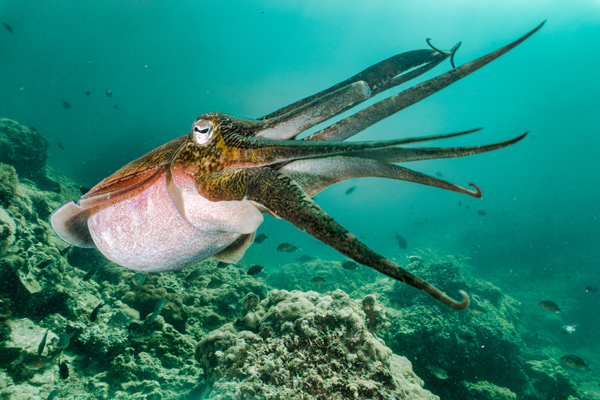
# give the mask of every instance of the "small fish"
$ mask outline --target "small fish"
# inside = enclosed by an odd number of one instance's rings
[[[470,205],[468,203],[465,207],[468,209],[470,209]]]
[[[399,247],[403,249],[407,249],[407,243],[406,239],[402,236],[398,234],[396,234],[395,237],[397,241]]]
[[[124,313],[120,311],[116,313],[110,318],[109,323],[110,324],[116,327],[126,327],[131,323],[131,319],[124,314]]]
[[[294,245],[290,243],[282,243],[277,247],[277,251],[281,252],[292,253],[300,249]]]
[[[561,333],[566,334],[571,334],[575,332],[576,330],[576,326],[578,325],[565,325],[561,327]]]
[[[11,33],[15,32],[14,31],[12,27],[7,23],[6,22],[2,22],[2,25]]]
[[[475,340],[473,336],[469,333],[461,331],[458,331],[456,334],[457,338],[461,343],[466,344],[471,344],[475,343]]]
[[[226,262],[219,261],[216,266],[218,268],[222,269],[226,268],[231,264],[227,263],[224,263]]]
[[[56,396],[58,394],[58,390],[57,389],[53,389],[50,393],[48,397],[47,396],[47,400],[53,400]]]
[[[104,303],[102,302],[94,308],[90,315],[90,320],[91,322],[95,322],[97,318],[98,314],[100,310],[104,305]]]
[[[598,287],[594,285],[588,285],[587,287],[586,285],[585,291],[591,293],[595,293],[599,291]]]
[[[477,213],[477,214],[481,216],[485,216],[488,215],[486,211],[482,210],[478,210]]]
[[[112,97],[112,95],[113,95],[111,90],[106,90],[105,93],[107,97]]]
[[[460,201],[458,202],[459,208],[462,208],[462,202]]]
[[[351,261],[344,261],[346,262],[342,263],[341,267],[347,270],[354,270],[358,269],[359,265],[355,262]]]
[[[63,146],[62,142],[58,141],[60,142],[57,142],[57,145],[60,149],[64,151],[65,150],[64,148],[64,144]]]
[[[69,376],[69,371],[68,364],[65,362],[60,362],[59,365],[59,375],[61,379],[66,380]]]
[[[71,107],[71,106],[67,101],[63,99],[62,101],[61,99],[61,102],[62,106],[66,109],[70,109]]]
[[[91,94],[91,93],[89,90],[85,92],[86,97],[87,96],[90,96]]]
[[[438,171],[436,171],[435,174],[436,175],[439,177],[443,177],[443,176],[442,172]]]
[[[67,246],[67,247],[61,250],[60,250],[59,254],[62,256],[65,256],[71,248],[71,246]]]
[[[472,304],[468,306],[467,310],[473,314],[477,315],[481,315],[482,314],[487,313],[487,310],[480,306],[476,304]]]
[[[55,260],[50,259],[48,260],[43,261],[35,267],[41,269],[51,265],[55,263],[57,261]]]
[[[428,365],[427,368],[435,377],[441,380],[445,380],[449,378],[445,370],[441,368],[437,367],[434,367],[430,365]]]
[[[155,311],[147,317],[145,321],[146,326],[147,325],[151,325],[157,318],[160,314],[160,311]]]
[[[198,269],[196,269],[196,270],[190,273],[185,279],[186,283],[190,283],[196,280],[201,276],[202,276],[202,270]]]
[[[545,301],[541,301],[538,303],[541,308],[547,311],[558,313],[561,311],[558,305],[552,301],[546,300]]]
[[[302,255],[296,259],[296,261],[303,262],[308,262],[313,260],[315,258],[309,255]]]
[[[269,238],[269,235],[264,234],[260,234],[254,239],[254,243],[259,244],[263,243],[265,241]]]
[[[70,342],[75,333],[75,331],[74,331],[70,333],[71,334],[66,333],[62,335],[59,339],[58,344],[57,342],[57,347],[64,349],[65,349],[69,346]]]
[[[30,125],[29,129],[34,132],[38,132],[36,128],[37,127],[31,126]]]
[[[27,369],[32,370],[38,370],[43,368],[47,366],[50,362],[51,358],[40,355],[34,354],[28,354],[24,356],[22,363]]]
[[[91,189],[87,187],[81,186],[79,186],[79,189],[82,195],[84,195],[90,191]]]
[[[145,282],[146,278],[145,274],[144,274],[141,272],[136,272],[132,277],[132,282],[135,287],[139,288],[143,286]]]
[[[311,282],[316,285],[321,285],[326,283],[325,279],[321,277],[315,277],[311,279]]]
[[[87,272],[88,273],[84,276],[83,281],[88,281],[105,265],[103,264],[99,264],[91,270]]]
[[[580,357],[573,355],[566,355],[560,358],[560,360],[566,364],[568,366],[573,368],[577,368],[588,367],[588,366]]]
[[[157,312],[161,312],[163,308],[167,301],[167,299],[168,298],[164,297],[158,300],[157,300],[154,306],[154,311]]]
[[[255,275],[263,271],[264,267],[263,267],[259,265],[253,265],[247,272],[247,274],[253,276],[251,275]]]
[[[48,328],[45,333],[38,347],[38,353],[36,354],[40,355],[43,353],[45,346],[47,338],[48,332],[49,332],[49,328]]]
[[[118,105],[114,105],[113,108],[113,109],[117,109],[120,107]]]
[[[346,190],[345,194],[348,195],[352,194],[355,190],[356,190],[357,186],[352,186]]]
[[[210,282],[207,284],[207,288],[210,289],[215,289],[220,287],[223,285],[223,281],[217,278],[212,278]]]

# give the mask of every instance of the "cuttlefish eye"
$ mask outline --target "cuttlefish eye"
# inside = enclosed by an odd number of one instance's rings
[[[195,122],[192,128],[191,136],[194,141],[198,144],[202,145],[207,143],[211,139],[213,131],[214,126],[212,121],[200,119]]]

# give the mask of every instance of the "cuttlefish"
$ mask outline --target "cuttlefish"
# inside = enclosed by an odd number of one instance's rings
[[[479,146],[439,148],[433,147],[410,148],[400,146],[460,136],[477,130],[431,136],[382,141],[344,141],[379,121],[425,98],[475,71],[515,47],[541,28],[543,23],[523,37],[493,52],[459,67],[454,67],[454,56],[460,42],[449,51],[438,50],[427,40],[431,48],[399,54],[372,66],[345,81],[258,119],[239,118],[220,112],[206,113],[195,120],[189,134],[175,139],[129,163],[91,189],[76,202],[68,202],[53,212],[50,222],[58,236],[74,246],[96,247],[111,261],[130,269],[153,272],[176,270],[209,258],[230,263],[238,262],[252,242],[265,213],[285,220],[355,261],[423,291],[454,309],[465,309],[469,303],[468,295],[462,291],[463,300],[458,301],[372,250],[322,210],[311,198],[331,185],[355,177],[383,177],[423,184],[476,197],[481,197],[481,190],[473,183],[470,189],[396,165],[405,162],[467,156],[503,148],[522,140],[526,133],[507,141]],[[387,90],[420,76],[448,58],[453,62],[450,71],[389,97],[300,140],[301,133]]]

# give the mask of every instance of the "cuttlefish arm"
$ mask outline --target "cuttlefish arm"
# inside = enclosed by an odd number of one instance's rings
[[[291,178],[311,197],[330,186],[348,179],[363,177],[377,177],[400,180],[438,188],[471,196],[477,198],[481,197],[482,193],[478,186],[472,183],[468,184],[476,189],[471,190],[435,177],[431,176],[396,165],[376,160],[342,156],[328,158],[299,160],[282,167],[280,171]]]
[[[360,132],[374,124],[431,95],[474,72],[512,49],[531,36],[543,26],[545,21],[534,29],[517,40],[495,51],[445,73],[383,100],[364,109],[304,139],[306,140],[317,141],[342,141]]]
[[[369,248],[326,213],[289,177],[277,171],[267,168],[249,168],[241,169],[233,168],[198,177],[196,181],[200,195],[214,201],[227,201],[248,199],[267,209],[270,213],[291,223],[300,229],[359,263],[372,268],[392,278],[408,284],[430,295],[449,307],[459,310],[469,306],[469,297],[462,290],[463,300],[459,302]]]
[[[453,56],[460,45],[460,42],[449,51],[444,51],[434,48],[430,44],[428,38],[428,44],[433,48],[430,50],[416,50],[398,54],[378,63],[343,81],[329,88],[295,102],[259,119],[262,120],[271,120],[282,116],[300,108],[326,95],[328,95],[344,87],[356,82],[363,81],[368,85],[371,90],[371,96],[374,96],[384,91],[404,83],[419,76],[435,67],[447,58]]]

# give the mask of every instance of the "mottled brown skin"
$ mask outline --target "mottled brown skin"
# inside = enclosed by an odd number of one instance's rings
[[[334,157],[358,167],[371,168],[372,175],[406,180],[455,191],[476,197],[482,196],[478,187],[473,191],[396,166],[391,163],[472,155],[505,147],[521,140],[525,135],[503,142],[489,145],[440,149],[436,148],[416,149],[396,147],[400,145],[456,136],[471,132],[416,139],[403,139],[381,142],[341,142],[363,129],[436,92],[487,64],[516,46],[540,28],[543,24],[518,40],[496,51],[373,105],[303,140],[272,140],[261,138],[261,132],[270,129],[270,133],[280,138],[278,128],[292,130],[281,137],[294,137],[305,129],[306,121],[299,121],[297,116],[310,115],[311,109],[325,96],[336,96],[345,101],[337,91],[346,88],[360,90],[365,81],[372,96],[422,74],[454,54],[459,45],[446,53],[435,49],[410,52],[389,58],[330,88],[294,103],[258,120],[239,118],[216,112],[206,114],[198,118],[190,134],[173,140],[125,166],[91,190],[82,199],[97,197],[99,202],[114,193],[116,197],[127,195],[128,187],[133,191],[166,171],[169,180],[174,179],[174,175],[191,177],[199,195],[213,202],[251,200],[263,211],[283,219],[356,261],[425,292],[454,309],[465,309],[470,302],[465,292],[462,301],[458,302],[369,248],[323,211],[291,176],[302,177],[302,170],[294,171],[289,168],[295,160],[316,160],[314,171],[308,173],[316,182],[313,187],[323,187],[346,178],[337,179],[334,172],[326,171],[319,175],[319,161]],[[330,108],[331,103],[325,102],[329,114],[313,124],[329,119],[365,100],[353,100],[352,103],[337,105],[335,110]],[[195,133],[199,127],[211,126],[206,140],[199,140]],[[303,128],[294,130],[294,124]],[[355,176],[365,176],[355,171]],[[322,164],[328,168],[333,164]]]

